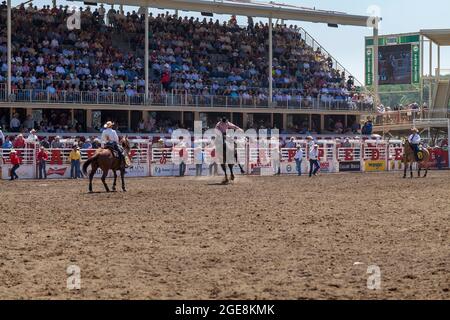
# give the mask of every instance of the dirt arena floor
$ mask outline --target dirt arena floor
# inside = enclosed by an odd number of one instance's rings
[[[128,179],[128,192],[87,194],[87,181],[0,181],[0,299],[285,299],[450,299],[450,172],[431,172],[428,179],[401,179],[401,173],[323,175],[315,179],[291,177],[241,177],[232,185],[220,186],[220,178],[160,178]],[[72,264],[81,268],[81,290],[67,290],[67,269]],[[381,290],[367,289],[369,265],[379,266],[381,273]],[[94,188],[103,192],[100,180],[96,180]]]

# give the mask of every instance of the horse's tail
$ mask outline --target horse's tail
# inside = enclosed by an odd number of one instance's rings
[[[92,157],[90,158],[85,162],[84,163],[82,167],[83,174],[86,175],[87,175],[87,168],[95,161],[96,161],[99,155],[98,153],[96,154]]]

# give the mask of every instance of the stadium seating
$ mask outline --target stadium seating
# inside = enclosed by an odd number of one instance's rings
[[[83,29],[70,31],[66,25],[66,19],[72,13],[67,7],[51,8],[45,5],[41,10],[31,4],[26,7],[22,5],[13,10],[13,47],[12,80],[13,90],[29,89],[37,99],[41,93],[55,98],[63,91],[67,100],[74,99],[79,92],[84,92],[84,101],[91,99],[89,93],[123,93],[130,98],[137,97],[145,91],[143,51],[144,43],[144,16],[137,12],[122,14],[110,9],[107,13],[103,6],[93,11],[87,6],[81,14]],[[267,101],[268,88],[268,25],[258,24],[240,27],[233,18],[227,23],[204,19],[181,17],[166,14],[150,17],[150,63],[151,93],[156,97],[172,92],[206,99],[212,96],[223,96],[244,101]],[[308,101],[319,99],[324,102],[339,101],[367,102],[365,96],[354,94],[356,89],[353,80],[333,67],[333,61],[319,50],[307,45],[295,26],[277,26],[274,30],[274,100],[278,103],[289,101]],[[7,70],[6,59],[6,27],[0,29],[0,83],[5,82]],[[1,21],[5,21],[6,12],[4,4],[0,9]],[[22,91],[16,99],[28,99]]]

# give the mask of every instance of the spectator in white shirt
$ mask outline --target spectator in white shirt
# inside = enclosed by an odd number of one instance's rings
[[[304,154],[304,152],[301,146],[297,146],[296,155],[295,153],[294,159],[296,163],[296,169],[299,177],[300,175],[301,177],[301,166]]]
[[[318,149],[319,151],[319,147],[317,144],[315,144],[312,149],[309,153],[310,168],[309,177],[312,177],[312,175],[317,176],[317,174],[320,168],[319,157]]]
[[[39,141],[37,136],[36,134],[36,130],[34,129],[33,128],[30,132],[30,133],[26,140],[27,143],[37,143]]]

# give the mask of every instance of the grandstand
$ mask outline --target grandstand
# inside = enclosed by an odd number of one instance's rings
[[[342,132],[356,130],[366,115],[372,113],[374,100],[371,94],[312,37],[302,27],[284,24],[284,19],[310,21],[344,25],[367,26],[368,17],[289,6],[238,1],[225,1],[214,5],[209,1],[175,1],[153,1],[155,7],[175,10],[198,11],[210,16],[214,13],[233,15],[230,20],[223,22],[210,18],[183,17],[176,13],[154,14],[143,7],[127,13],[102,5],[92,8],[86,5],[79,14],[82,26],[81,30],[67,28],[67,19],[75,14],[68,7],[45,5],[42,9],[30,4],[12,8],[11,31],[11,68],[8,67],[8,28],[1,27],[0,37],[0,121],[2,126],[10,131],[25,131],[35,126],[40,132],[59,133],[96,132],[104,121],[114,120],[122,132],[167,133],[179,127],[192,129],[194,120],[202,120],[205,127],[211,126],[221,115],[226,115],[236,124],[245,128],[278,128],[287,133],[306,133]],[[247,26],[238,25],[235,17],[237,13],[249,16]],[[146,4],[139,1],[108,1],[137,7]],[[7,7],[4,3],[0,7],[1,21],[8,21]],[[269,17],[269,23],[254,22],[252,17]],[[10,128],[13,117],[22,123],[19,128]]]

